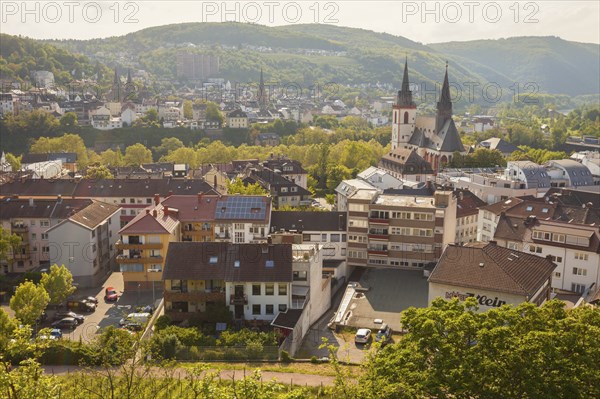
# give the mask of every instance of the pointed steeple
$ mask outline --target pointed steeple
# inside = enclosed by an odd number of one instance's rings
[[[265,90],[265,88],[263,76],[263,69],[261,68],[259,84],[258,93],[257,94],[259,104],[261,111],[265,111],[267,108],[267,94]]]
[[[116,84],[121,82],[120,81],[118,75],[117,69],[115,66],[114,73],[114,82],[112,83]]]
[[[448,75],[448,63],[446,60],[446,69],[442,88],[440,98],[437,104],[437,115],[440,122],[444,121],[452,117],[452,103],[450,93]]]
[[[398,106],[405,107],[414,107],[416,106],[412,98],[412,93],[410,89],[408,74],[407,57],[405,59],[405,64],[404,68],[403,79],[401,89],[398,93],[396,102]]]
[[[132,84],[132,80],[131,73],[130,69],[128,69],[127,82],[125,83],[129,84]]]

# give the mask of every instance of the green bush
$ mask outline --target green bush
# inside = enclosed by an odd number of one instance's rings
[[[289,363],[293,360],[287,351],[283,350],[281,352],[280,358],[281,362],[285,363]]]
[[[157,318],[155,322],[154,328],[156,332],[160,331],[171,325],[172,321],[170,317],[166,315],[162,315]]]

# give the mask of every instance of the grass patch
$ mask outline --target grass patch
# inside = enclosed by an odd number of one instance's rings
[[[327,363],[316,364],[307,362],[282,364],[283,363],[234,363],[212,362],[208,363],[211,369],[222,371],[229,370],[246,370],[250,372],[253,370],[259,369],[262,371],[286,373],[291,373],[326,376],[336,376],[332,366]],[[353,365],[341,365],[341,367],[351,369],[353,374],[360,372],[360,367]],[[177,365],[186,368],[190,368],[196,363],[181,363]]]

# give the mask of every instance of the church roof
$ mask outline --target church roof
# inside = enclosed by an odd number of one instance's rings
[[[439,134],[443,135],[443,143],[439,150],[443,152],[464,152],[464,147],[461,140],[460,136],[454,122],[452,119],[448,119]]]

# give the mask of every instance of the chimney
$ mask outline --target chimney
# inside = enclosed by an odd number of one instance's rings
[[[200,205],[203,198],[203,192],[202,194],[201,192],[197,194],[198,201],[198,205],[199,203]]]
[[[34,206],[34,200],[33,198],[29,198],[29,206],[32,207]]]
[[[495,240],[491,240],[488,242],[490,245],[495,245],[493,246],[497,245],[497,241]]]
[[[62,203],[62,195],[60,194],[58,194],[57,198],[57,202],[60,203]]]
[[[163,212],[165,217],[169,216],[169,207],[167,206],[163,206]]]
[[[157,211],[158,210],[154,209],[152,214],[155,219],[157,216]]]
[[[160,196],[159,194],[155,194],[154,197],[154,204],[157,205],[160,203]]]
[[[145,211],[147,215],[150,214],[150,209],[146,209]]]
[[[553,259],[552,255],[548,255],[545,257],[548,261],[553,262],[554,262]]]
[[[19,199],[19,196],[16,194],[15,194],[11,196],[13,197],[11,198],[15,199]]]

